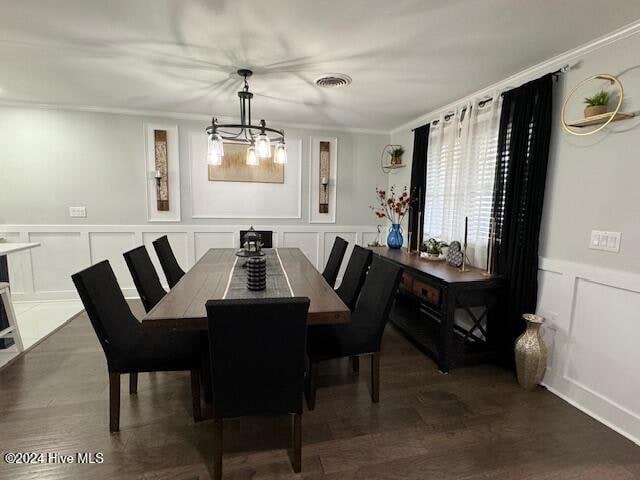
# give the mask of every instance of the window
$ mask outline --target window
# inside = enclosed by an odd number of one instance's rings
[[[441,116],[436,125],[431,125],[427,158],[427,169],[424,224],[424,238],[436,238],[449,242],[457,240],[463,244],[465,217],[468,218],[468,246],[467,253],[470,263],[481,268],[486,268],[488,240],[492,207],[501,101],[500,95],[496,93],[490,101],[469,103],[451,114]]]

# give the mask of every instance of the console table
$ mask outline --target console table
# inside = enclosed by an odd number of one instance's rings
[[[402,266],[404,270],[398,295],[390,314],[390,321],[409,340],[437,363],[440,370],[446,374],[453,367],[487,361],[495,358],[496,350],[492,342],[492,331],[500,326],[488,321],[487,314],[497,301],[503,288],[504,280],[500,275],[487,276],[484,271],[468,266],[465,272],[449,265],[445,262],[423,258],[416,252],[409,253],[404,249],[390,249],[386,247],[370,247],[374,254]],[[456,318],[461,319],[466,318],[466,322],[456,322]]]

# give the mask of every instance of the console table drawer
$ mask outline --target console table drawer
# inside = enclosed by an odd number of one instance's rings
[[[423,301],[429,303],[433,305],[439,305],[440,301],[440,291],[438,288],[426,283],[413,279],[413,293]]]
[[[413,286],[414,280],[413,276],[406,272],[403,272],[400,282],[400,287],[410,292],[414,291],[413,290]]]

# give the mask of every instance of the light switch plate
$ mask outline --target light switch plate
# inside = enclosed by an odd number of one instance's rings
[[[589,248],[592,249],[618,253],[620,248],[621,232],[602,231],[592,230]]]
[[[69,207],[69,211],[70,217],[79,218],[84,218],[87,216],[86,213],[86,207],[82,206],[78,207]]]

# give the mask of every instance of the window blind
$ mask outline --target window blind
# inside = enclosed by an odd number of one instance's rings
[[[447,121],[443,114],[435,127],[431,127],[427,157],[427,169],[424,224],[425,240],[432,237],[449,242],[456,240],[463,242],[464,234],[464,218],[468,217],[468,255],[470,263],[481,268],[486,268],[488,240],[493,202],[501,97],[496,94],[493,100],[480,107],[477,102],[470,103],[457,110]]]

